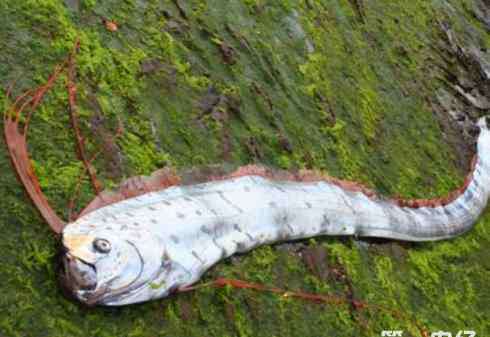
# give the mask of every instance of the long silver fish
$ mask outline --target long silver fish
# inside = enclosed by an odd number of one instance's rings
[[[261,245],[323,235],[355,235],[361,237],[378,237],[411,241],[426,241],[452,238],[470,229],[486,206],[490,191],[490,132],[484,119],[478,121],[480,132],[477,145],[476,162],[466,184],[451,201],[443,204],[429,203],[425,206],[403,206],[394,201],[343,188],[327,181],[306,182],[278,181],[252,175],[187,186],[176,186],[125,200],[94,210],[66,226],[61,234],[65,251],[63,255],[63,284],[79,301],[92,305],[118,306],[161,298],[198,281],[204,272],[219,261],[238,252],[245,252]]]

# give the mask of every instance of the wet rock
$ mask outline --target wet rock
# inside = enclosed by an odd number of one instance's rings
[[[468,131],[471,136],[476,137],[479,135],[480,131],[479,127],[475,125],[471,126],[473,127],[470,127]]]
[[[453,117],[457,120],[456,121],[460,122],[464,122],[466,118],[466,117],[463,113],[459,113],[457,114]]]
[[[476,90],[475,89],[470,92],[465,91],[462,87],[461,87],[457,85],[453,87],[459,94],[465,98],[467,102],[476,108],[479,109],[483,110],[490,109],[490,103],[487,98],[483,96]]]

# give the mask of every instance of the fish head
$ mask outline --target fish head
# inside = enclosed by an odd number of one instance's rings
[[[63,247],[61,255],[61,270],[59,276],[62,287],[69,296],[89,306],[100,305],[122,305],[141,302],[155,298],[164,297],[177,288],[181,283],[185,283],[187,272],[177,263],[169,258],[161,241],[155,236],[143,231],[93,230],[79,233],[68,226],[63,233],[62,241]]]

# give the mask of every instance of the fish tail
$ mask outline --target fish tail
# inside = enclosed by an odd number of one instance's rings
[[[481,118],[478,122],[480,132],[477,143],[477,150],[471,171],[468,175],[462,187],[449,194],[446,198],[414,200],[402,200],[380,201],[376,202],[386,216],[386,226],[359,227],[362,236],[381,237],[413,241],[433,241],[451,238],[459,235],[471,229],[481,214],[485,210],[490,194],[490,133],[485,118]]]

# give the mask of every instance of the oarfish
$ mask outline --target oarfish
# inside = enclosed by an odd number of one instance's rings
[[[447,239],[462,234],[471,228],[487,205],[490,191],[490,132],[483,117],[477,122],[480,129],[474,163],[463,187],[443,199],[404,201],[384,198],[355,185],[333,179],[323,178],[310,172],[278,173],[255,167],[202,183],[184,186],[173,186],[141,194],[100,207],[91,207],[79,218],[65,227],[62,232],[63,254],[63,286],[80,301],[92,305],[118,306],[161,298],[194,284],[214,264],[236,253],[243,253],[261,245],[325,235],[341,236],[376,237],[410,241],[427,241]]]
[[[232,174],[208,177],[203,183],[179,184],[180,178],[164,170],[147,177],[134,177],[127,180],[117,191],[100,193],[81,213],[77,219],[67,224],[54,211],[42,191],[29,158],[27,142],[27,132],[31,114],[61,74],[67,72],[70,109],[79,149],[83,153],[83,142],[76,123],[75,55],[80,43],[76,42],[73,51],[65,62],[57,67],[45,84],[18,97],[4,115],[4,136],[12,164],[27,193],[53,231],[62,236],[60,280],[63,287],[71,296],[88,305],[124,305],[164,297],[174,292],[188,290],[208,269],[219,261],[239,252],[246,252],[261,245],[325,235],[340,236],[377,237],[410,241],[426,241],[448,239],[463,233],[471,228],[487,205],[490,191],[490,133],[486,118],[479,119],[477,124],[480,130],[476,152],[470,171],[461,187],[444,198],[415,200],[405,200],[384,198],[356,183],[335,179],[313,171],[284,172],[253,166],[242,167]],[[86,156],[79,154],[94,183],[93,171]],[[27,107],[28,115],[23,118],[22,113]]]

